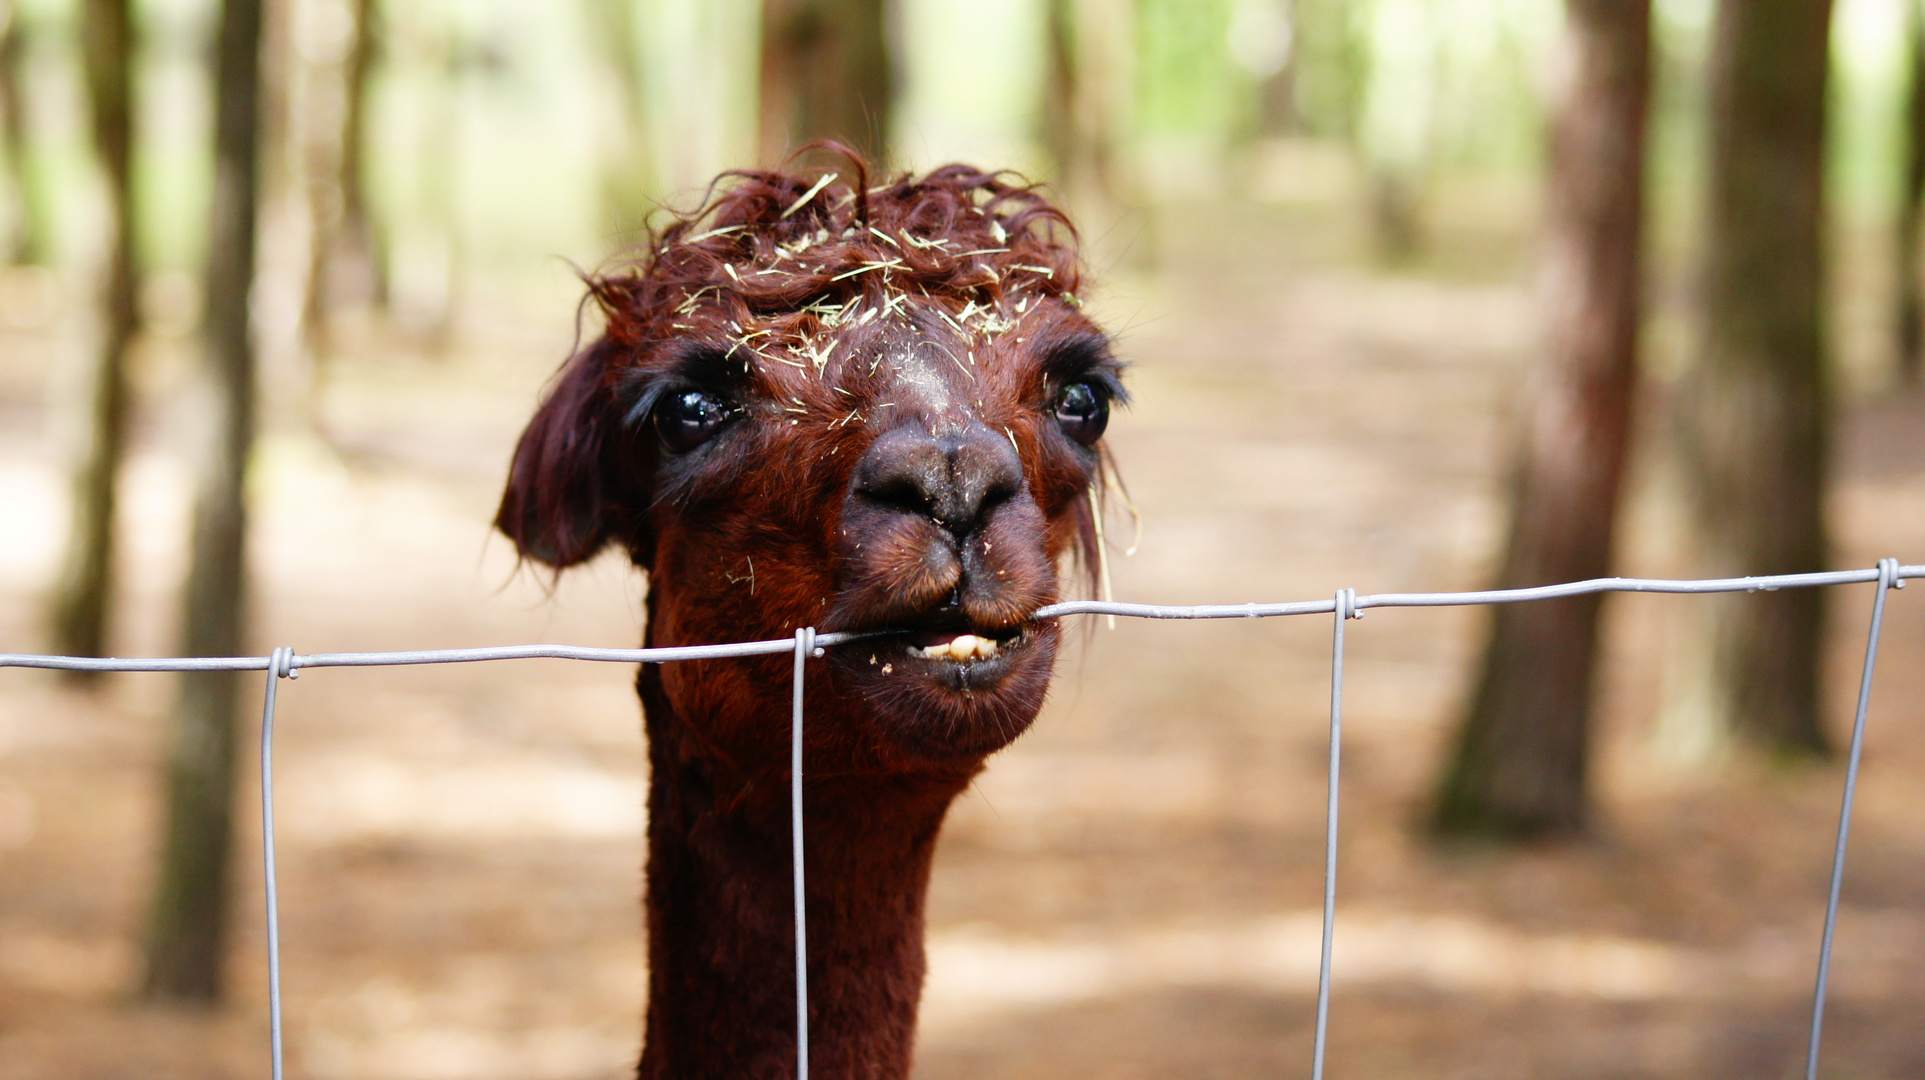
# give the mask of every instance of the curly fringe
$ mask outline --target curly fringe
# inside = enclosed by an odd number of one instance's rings
[[[875,187],[868,186],[868,166],[847,147],[828,146],[848,159],[847,169],[810,174],[746,170],[724,173],[699,206],[650,231],[648,243],[626,266],[588,278],[589,289],[606,316],[609,337],[630,348],[672,336],[672,324],[700,304],[742,324],[844,303],[855,297],[878,297],[887,291],[951,298],[999,311],[1019,296],[1057,296],[1078,305],[1080,258],[1075,228],[1039,187],[1010,172],[987,172],[962,164],[945,165],[919,177],[907,172]]]

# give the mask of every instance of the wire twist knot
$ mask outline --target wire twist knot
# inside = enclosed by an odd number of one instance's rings
[[[1356,591],[1352,588],[1339,589],[1335,595],[1335,613],[1342,619],[1362,619],[1363,611],[1358,605]]]
[[[1905,580],[1899,577],[1900,561],[1893,557],[1881,558],[1878,563],[1880,589],[1887,588],[1902,589],[1906,584]]]

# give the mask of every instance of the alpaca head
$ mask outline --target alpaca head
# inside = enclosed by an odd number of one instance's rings
[[[1035,190],[959,165],[869,188],[859,163],[847,179],[758,172],[729,175],[705,207],[663,228],[634,267],[591,280],[607,329],[568,362],[519,444],[497,523],[526,556],[561,569],[617,543],[650,575],[650,641],[661,646],[786,637],[796,627],[890,633],[835,649],[809,689],[812,712],[836,719],[809,729],[816,774],[967,766],[1021,734],[1041,705],[1059,636],[1055,623],[1030,616],[1059,595],[1059,566],[1072,551],[1095,556],[1091,492],[1103,474],[1102,436],[1111,405],[1123,396],[1107,336],[1080,312],[1078,256],[1067,220]],[[662,692],[714,752],[742,761],[780,760],[787,685],[780,659],[665,665]]]

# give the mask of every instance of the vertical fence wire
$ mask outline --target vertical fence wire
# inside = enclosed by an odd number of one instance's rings
[[[280,646],[270,655],[264,692],[260,747],[260,771],[264,888],[268,964],[271,1064],[272,1080],[283,1080],[284,1070],[280,946],[273,785],[273,742],[278,683],[282,677],[297,677],[293,665],[294,649]]]
[[[1345,650],[1345,625],[1348,619],[1362,616],[1356,607],[1356,594],[1351,588],[1335,593],[1330,705],[1325,870],[1320,963],[1313,1054],[1312,1080],[1322,1080],[1324,1069],[1334,936],[1334,916],[1339,824],[1339,791],[1341,752],[1343,669]]]
[[[814,628],[799,628],[795,636],[791,731],[791,791],[796,1005],[797,1080],[807,1080],[809,1071],[809,1017],[803,821],[803,738],[805,673],[807,660],[815,648]]]
[[[1899,566],[1897,559],[1881,559],[1852,732],[1832,867],[1810,1025],[1806,1071],[1806,1080],[1816,1080],[1824,1012],[1844,867],[1875,666],[1888,590],[1904,586],[1898,576]]]

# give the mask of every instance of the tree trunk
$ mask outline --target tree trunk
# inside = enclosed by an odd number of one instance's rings
[[[1085,210],[1107,215],[1119,197],[1114,107],[1116,27],[1102,25],[1102,20],[1129,22],[1129,7],[1088,0],[1047,0],[1045,95],[1040,112],[1040,141],[1056,168],[1058,185]]]
[[[86,0],[82,10],[83,61],[89,94],[94,147],[106,174],[111,237],[101,304],[101,342],[91,377],[84,450],[72,476],[73,508],[66,556],[53,603],[53,646],[57,654],[103,656],[114,575],[114,535],[118,472],[124,455],[128,406],[127,356],[138,327],[138,283],[136,207],[132,174],[133,74],[134,41],[128,0]],[[76,681],[93,682],[76,672]]]
[[[621,98],[618,113],[621,123],[603,167],[603,202],[605,215],[615,235],[632,242],[645,222],[649,201],[656,180],[650,166],[650,130],[643,68],[637,42],[634,0],[587,0],[588,22],[594,45],[612,75]]]
[[[1568,0],[1566,30],[1574,71],[1553,125],[1542,290],[1548,320],[1548,346],[1524,412],[1521,457],[1516,471],[1510,539],[1497,587],[1516,588],[1606,576],[1630,428],[1640,310],[1642,191],[1649,77],[1649,0]],[[1496,606],[1481,679],[1441,785],[1435,823],[1446,834],[1541,835],[1582,831],[1587,819],[1587,762],[1600,602],[1595,596]]]
[[[1897,223],[1896,256],[1897,327],[1896,334],[1897,369],[1902,383],[1910,386],[1920,381],[1921,349],[1925,349],[1925,296],[1921,296],[1920,266],[1921,250],[1921,225],[1925,223],[1925,20],[1921,19],[1918,0],[1906,3],[1907,58],[1906,62],[1907,100],[1903,129],[1904,183]]]
[[[1720,576],[1816,571],[1826,566],[1828,546],[1823,516],[1829,440],[1829,395],[1822,332],[1822,199],[1830,0],[1722,0],[1717,15],[1711,70],[1712,124],[1704,288],[1705,323],[1700,355],[1682,385],[1681,442],[1704,573]],[[1689,677],[1702,686],[1693,696],[1709,705],[1706,726],[1735,732],[1776,753],[1825,753],[1828,748],[1817,705],[1825,589],[1794,589],[1705,599],[1705,629],[1704,670]]]
[[[1081,68],[1077,55],[1078,31],[1074,0],[1045,0],[1045,65],[1042,107],[1039,112],[1040,142],[1055,167],[1058,185],[1067,190],[1074,187],[1084,159],[1084,145],[1077,105]]]
[[[29,158],[30,144],[27,75],[30,30],[26,13],[16,5],[0,0],[0,144],[14,190],[12,234],[7,260],[14,265],[45,265],[51,257],[49,197],[45,186]]]
[[[244,648],[245,516],[243,481],[254,430],[254,376],[248,298],[253,277],[256,217],[259,194],[258,151],[262,0],[223,0],[217,52],[214,186],[206,283],[206,343],[214,412],[197,493],[181,655],[232,656]],[[159,877],[151,911],[145,993],[149,998],[204,1004],[219,998],[225,922],[239,681],[237,673],[189,673],[183,676],[167,773],[168,815]]]
[[[364,174],[368,92],[376,43],[376,12],[372,0],[354,0],[355,28],[346,53],[337,60],[312,64],[301,157],[311,222],[308,275],[302,322],[317,373],[333,352],[330,318],[345,302],[384,304],[386,288],[384,258],[371,215]]]
[[[1369,209],[1377,255],[1389,262],[1404,262],[1417,254],[1423,243],[1422,205],[1432,165],[1440,41],[1444,31],[1436,4],[1430,0],[1377,0],[1365,6],[1366,65],[1357,140],[1369,184]]]
[[[344,251],[360,280],[359,290],[374,307],[386,308],[389,291],[386,236],[369,194],[367,153],[370,136],[370,98],[377,62],[381,56],[380,10],[374,0],[354,0],[355,35],[346,62],[345,82],[346,106],[342,132],[339,184],[343,195],[341,239]]]
[[[1304,126],[1297,100],[1297,52],[1293,47],[1286,55],[1282,64],[1277,70],[1263,77],[1258,89],[1257,114],[1255,128],[1257,135],[1265,137],[1284,137],[1299,134]],[[1293,1],[1289,6],[1293,28],[1296,5]]]
[[[874,167],[886,164],[895,82],[888,36],[888,0],[764,0],[761,75],[761,153],[763,165],[774,166],[799,146],[816,139],[838,139],[859,150]]]

